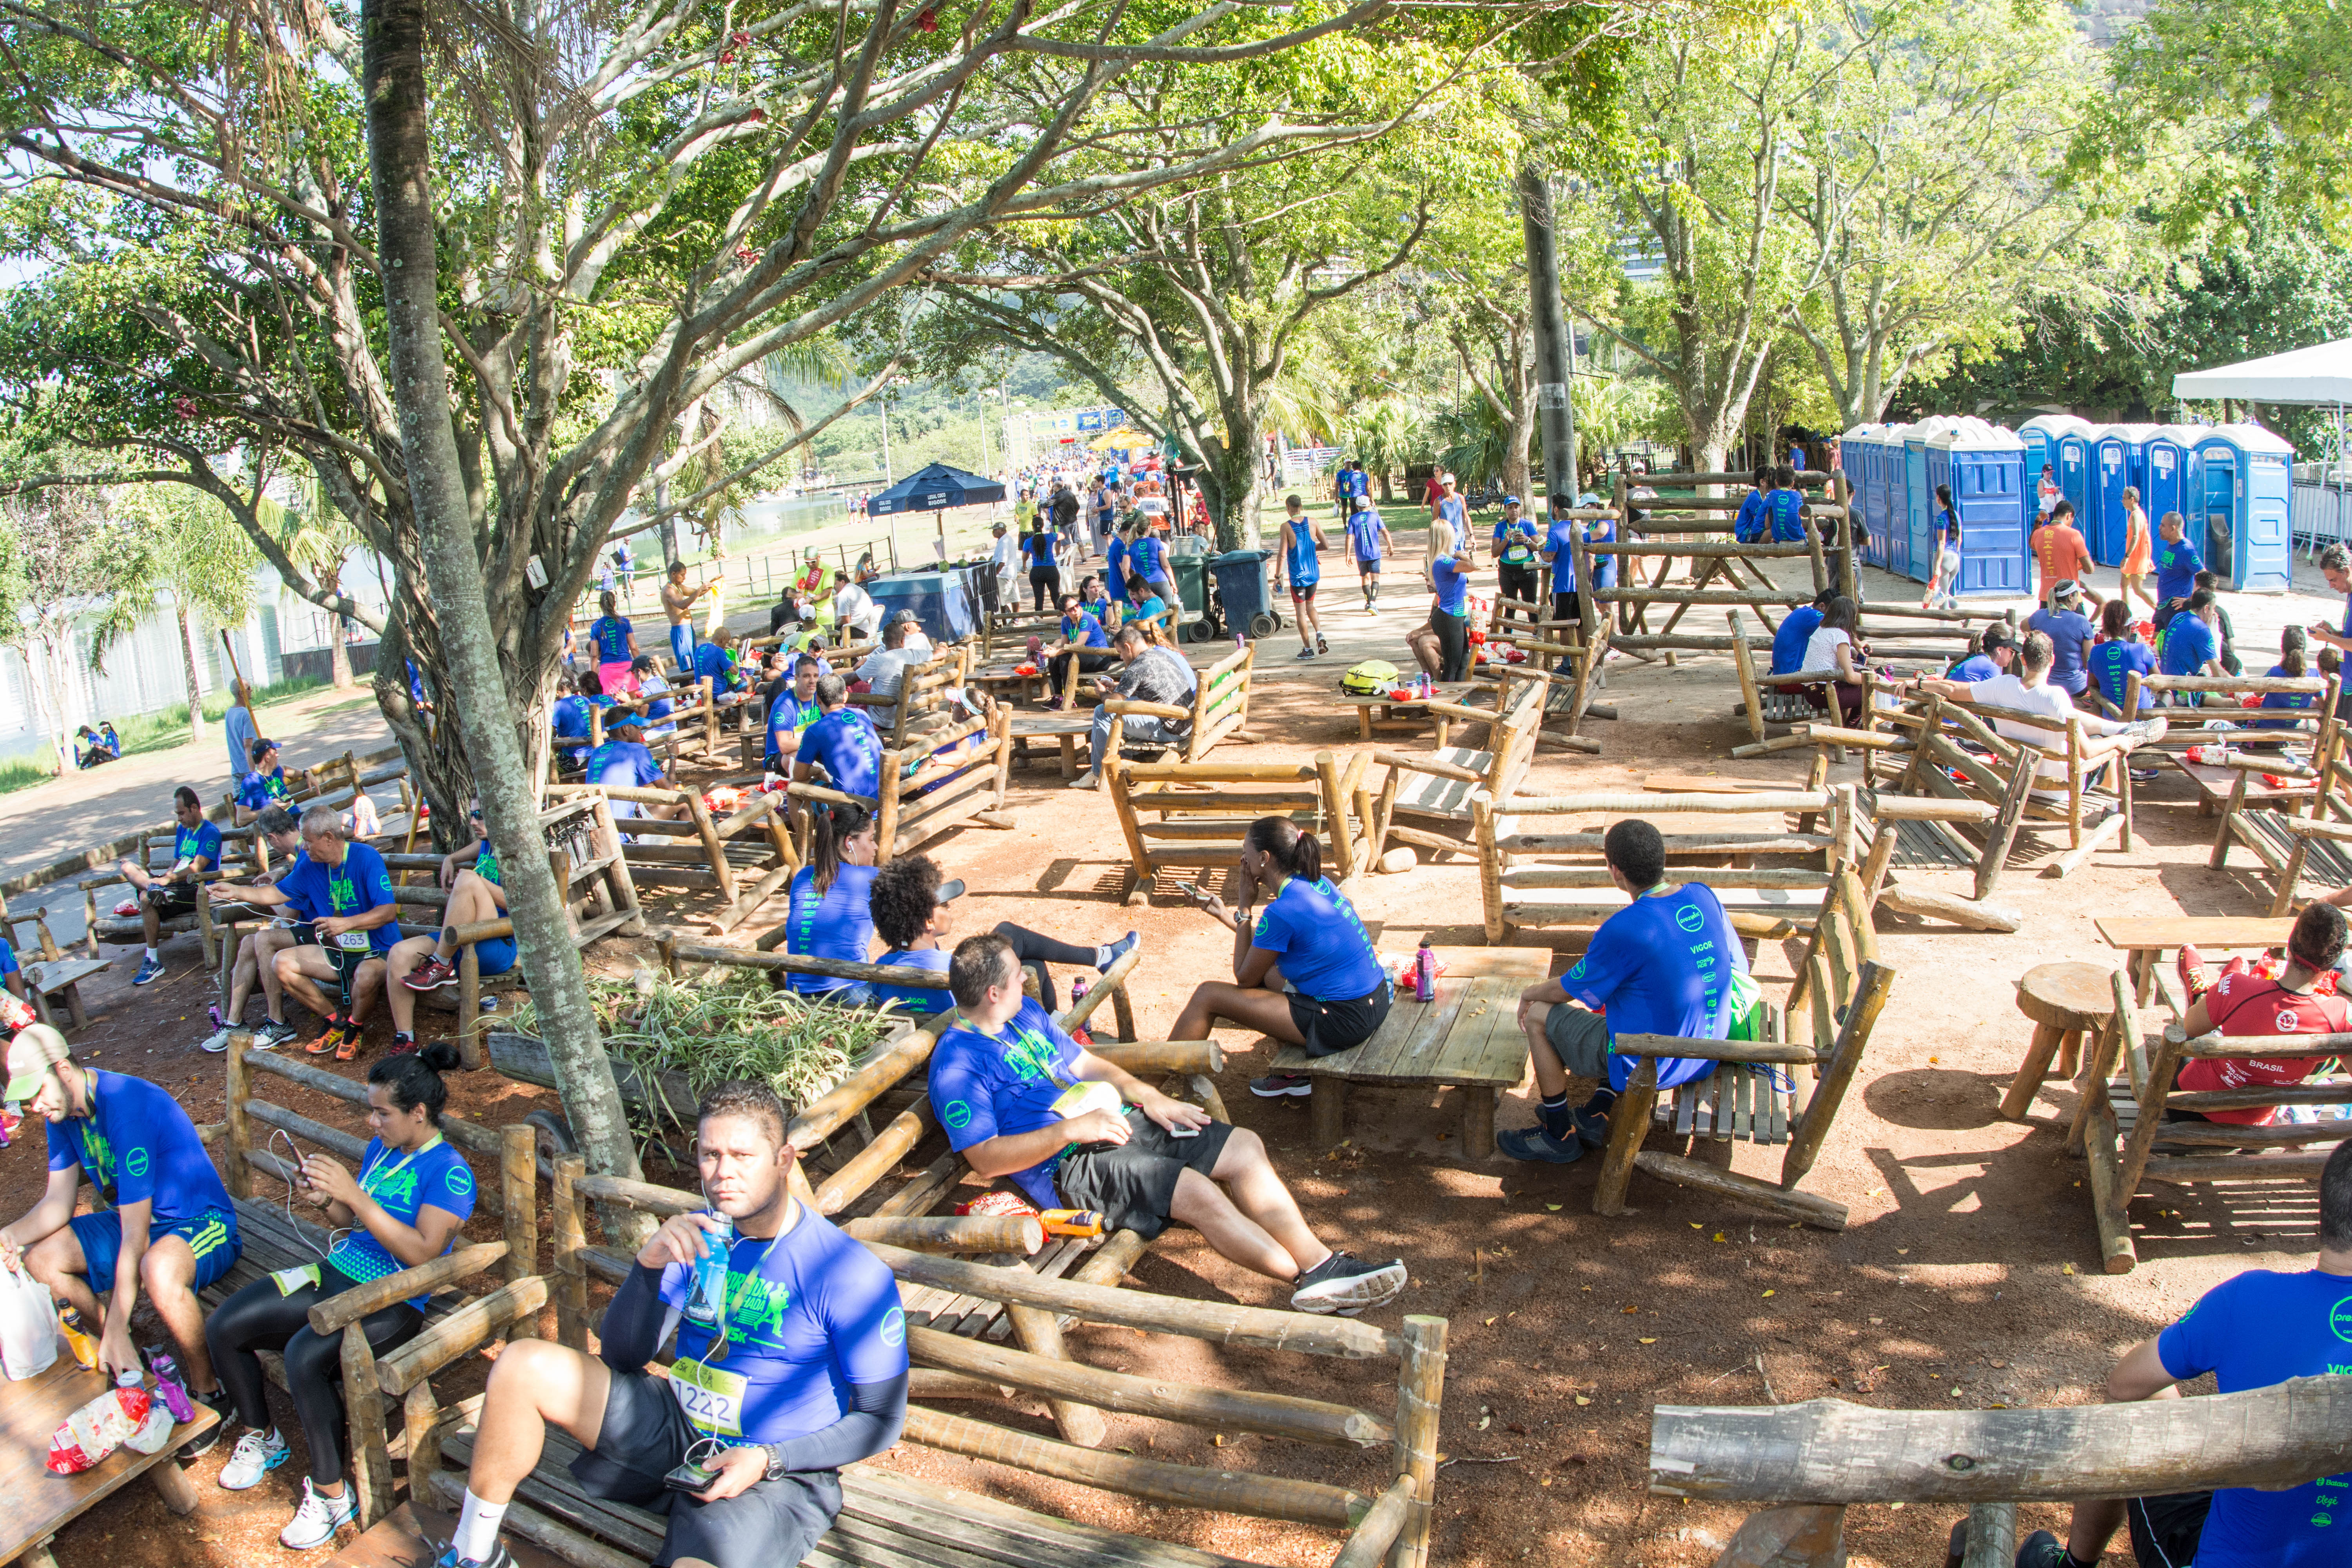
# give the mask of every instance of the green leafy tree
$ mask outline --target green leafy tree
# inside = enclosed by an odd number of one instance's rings
[[[131,533],[109,523],[105,492],[94,487],[61,487],[0,498],[0,576],[12,585],[4,592],[15,601],[14,613],[0,622],[0,639],[18,648],[26,664],[36,718],[48,742],[60,774],[70,767],[68,680],[85,637],[92,647],[92,664],[101,668],[105,646],[127,631],[153,602],[152,588],[143,593],[147,563]]]
[[[181,487],[141,486],[121,488],[110,496],[115,527],[126,533],[131,574],[112,589],[115,604],[142,611],[160,596],[166,601],[180,640],[192,742],[203,740],[205,731],[195,624],[200,616],[223,627],[242,626],[249,613],[258,554],[225,510],[205,496]],[[99,654],[130,624],[119,619],[109,622],[97,645]]]

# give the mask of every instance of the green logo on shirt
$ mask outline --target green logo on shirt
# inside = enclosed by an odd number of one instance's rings
[[[956,1100],[949,1103],[941,1112],[941,1121],[951,1131],[961,1131],[971,1122],[972,1115],[971,1106],[961,1100]]]
[[[1705,923],[1704,911],[1695,905],[1686,905],[1677,910],[1675,918],[1677,925],[1685,932],[1695,934],[1702,929]]]
[[[2341,1340],[2352,1344],[2352,1296],[2347,1296],[2333,1305],[2329,1311],[2329,1325],[2333,1332]]]
[[[149,1168],[149,1157],[145,1148],[133,1148],[125,1159],[124,1167],[127,1173],[134,1178],[145,1176]]]
[[[474,1182],[468,1167],[459,1164],[452,1168],[446,1178],[446,1187],[453,1195],[464,1196],[474,1192]]]

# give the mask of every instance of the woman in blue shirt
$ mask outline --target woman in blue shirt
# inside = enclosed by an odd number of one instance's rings
[[[1049,702],[1058,706],[1069,686],[1071,664],[1075,661],[1080,672],[1089,674],[1107,669],[1118,661],[1110,651],[1110,638],[1104,626],[1073,596],[1065,595],[1060,599],[1062,646],[1047,658]]]
[[[2307,635],[2301,626],[2290,625],[2283,628],[2281,659],[2266,672],[2269,679],[2300,679],[2308,675]],[[2308,710],[2315,706],[2317,694],[2307,692],[2271,692],[2263,695],[2260,704],[2263,709]],[[2301,728],[2301,719],[2272,719],[2249,721],[2248,728],[2287,730]],[[2263,749],[2278,750],[2277,743],[2261,742]]]
[[[1922,607],[1958,607],[1954,590],[1959,572],[1961,528],[1949,487],[1939,485],[1936,490],[1937,506],[1931,524],[1933,545],[1933,565],[1927,593],[1922,601]]]
[[[811,860],[791,880],[786,926],[787,953],[857,963],[867,963],[874,931],[869,905],[877,834],[871,816],[861,805],[812,802]],[[797,972],[787,974],[789,988],[803,995],[846,1005],[869,1005],[876,998],[870,984]]]
[[[1059,537],[1052,529],[1035,523],[1022,542],[1022,552],[1025,560],[1037,613],[1043,613],[1059,593],[1060,585],[1057,553],[1060,542]]]
[[[638,685],[631,666],[638,654],[631,621],[619,615],[616,595],[607,590],[600,595],[601,616],[589,627],[589,638],[595,649],[602,690],[614,695],[635,690]]]
[[[1453,682],[1465,679],[1470,660],[1468,638],[1469,595],[1466,563],[1459,557],[1449,554],[1439,556],[1430,563],[1430,577],[1434,593],[1428,624],[1408,635],[1407,642],[1424,670],[1438,680]]]
[[[1199,906],[1234,932],[1234,982],[1207,982],[1197,986],[1170,1034],[1175,1039],[1208,1039],[1213,1019],[1224,1019],[1303,1047],[1310,1057],[1328,1056],[1360,1044],[1376,1031],[1390,1011],[1393,989],[1351,900],[1322,875],[1319,843],[1289,817],[1270,816],[1255,820],[1245,834],[1240,858],[1240,908],[1232,911],[1196,885],[1192,893]],[[1271,1075],[1252,1080],[1253,1093],[1268,1098],[1310,1094],[1311,1082],[1301,1075]],[[1254,924],[1253,908],[1263,908]]]
[[[2084,664],[2099,693],[2112,708],[2114,716],[2136,718],[2139,715],[2122,711],[2129,690],[2129,677],[2136,673],[2144,679],[2156,672],[2155,652],[2138,639],[2131,622],[2129,601],[2119,596],[2104,604],[2101,613],[2101,639],[2092,647]],[[2138,709],[2143,713],[2154,707],[2153,694],[2143,687],[2138,695]]]
[[[1153,531],[1148,518],[1139,521],[1128,550],[1126,566],[1128,597],[1139,606],[1139,613],[1153,613],[1141,607],[1155,599],[1173,604],[1177,595],[1165,563],[1166,545]]]
[[[289,1457],[289,1448],[269,1416],[259,1351],[281,1353],[285,1381],[310,1456],[301,1504],[278,1540],[298,1552],[320,1547],[357,1515],[357,1498],[343,1474],[345,1419],[339,1390],[343,1330],[322,1335],[309,1326],[310,1310],[362,1284],[429,1262],[447,1253],[476,1205],[476,1182],[466,1160],[443,1140],[439,1122],[447,1094],[441,1075],[460,1064],[456,1047],[437,1042],[416,1053],[386,1057],[367,1071],[369,1141],[356,1174],[325,1154],[311,1152],[301,1161],[298,1190],[340,1236],[324,1260],[256,1281],[232,1295],[205,1321],[205,1344],[244,1430],[219,1478],[224,1489],[247,1490]],[[414,1338],[423,1326],[425,1297],[383,1306],[354,1324],[378,1356]]]

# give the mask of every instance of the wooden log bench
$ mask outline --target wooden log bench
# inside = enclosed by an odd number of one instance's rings
[[[913,1395],[903,1441],[1003,1465],[1025,1481],[1079,1485],[1161,1504],[1276,1519],[1340,1531],[1335,1568],[1424,1568],[1433,1514],[1447,1328],[1445,1319],[1410,1315],[1394,1332],[1362,1321],[1211,1301],[1181,1300],[937,1254],[967,1251],[1000,1256],[1035,1223],[992,1217],[940,1221],[873,1215],[845,1227],[889,1264],[901,1283],[992,1303],[1015,1321],[1051,1326],[1068,1319],[1203,1339],[1214,1344],[1398,1363],[1391,1413],[1317,1398],[1203,1387],[1091,1368],[1055,1352],[994,1347],[908,1321]],[[1243,1561],[1129,1533],[1084,1526],[861,1463],[843,1472],[844,1511],[805,1562],[826,1568],[1035,1568],[1038,1563],[1123,1563],[1139,1568],[1248,1568]],[[1211,1428],[1388,1451],[1391,1480],[1375,1493],[1232,1468],[1206,1468],[1056,1441],[934,1407],[935,1401],[1003,1398],[1007,1392],[1043,1398],[1058,1412],[1110,1410]],[[520,1486],[504,1521],[508,1531],[582,1568],[611,1568],[652,1558],[665,1529],[659,1516],[587,1495],[569,1474],[578,1446],[551,1431],[542,1460]],[[627,1255],[587,1242],[584,1206],[592,1202],[655,1215],[702,1209],[699,1194],[585,1174],[583,1161],[559,1162],[553,1214],[556,1303],[562,1342],[589,1350],[587,1281],[625,1273]],[[446,1510],[463,1498],[462,1467],[471,1459],[479,1401],[439,1408],[418,1383],[405,1406],[413,1484],[420,1499]]]
[[[1456,1089],[1462,1147],[1469,1159],[1483,1160],[1492,1156],[1498,1095],[1517,1087],[1528,1070],[1525,1038],[1516,1023],[1518,994],[1548,974],[1552,955],[1541,949],[1433,948],[1444,969],[1436,979],[1434,1002],[1420,1003],[1410,986],[1401,986],[1386,1019],[1370,1038],[1357,1046],[1320,1058],[1309,1058],[1301,1045],[1280,1044],[1270,1068],[1276,1074],[1303,1074],[1314,1081],[1310,1106],[1315,1146],[1328,1149],[1345,1137],[1345,1110],[1351,1089],[1436,1087]]]
[[[528,1336],[549,1295],[545,1279],[537,1273],[537,1194],[532,1128],[520,1122],[495,1129],[445,1112],[440,1132],[455,1148],[490,1159],[500,1175],[497,1183],[478,1182],[479,1207],[501,1217],[504,1240],[457,1245],[442,1258],[357,1286],[311,1308],[311,1327],[325,1334],[390,1303],[419,1296],[430,1297],[424,1331],[405,1344],[377,1357],[360,1333],[344,1334],[341,1355],[350,1470],[363,1530],[391,1511],[394,1486],[387,1400],[429,1389],[429,1375],[500,1333]],[[278,1271],[320,1261],[328,1252],[326,1231],[280,1201],[289,1193],[297,1164],[268,1147],[274,1140],[297,1151],[305,1144],[332,1155],[355,1172],[368,1139],[259,1098],[254,1092],[255,1074],[273,1075],[366,1111],[364,1083],[252,1047],[250,1035],[231,1036],[226,1060],[226,1122],[219,1127],[224,1177],[236,1212],[243,1249],[237,1262],[199,1297],[208,1311],[238,1290]],[[458,1292],[457,1282],[495,1269],[500,1283],[476,1296]],[[276,1355],[264,1355],[264,1366],[282,1384],[282,1368]]]
[[[84,956],[75,957],[58,946],[48,925],[47,906],[38,907],[29,914],[6,916],[6,926],[14,936],[29,928],[34,934],[31,943],[17,942],[20,970],[29,1001],[40,1021],[63,1029],[87,1027],[89,1017],[79,989],[81,983],[106,972],[110,963],[96,956],[94,941],[88,944]],[[61,1010],[67,1022],[58,1021]]]
[[[1370,758],[1361,751],[1340,756],[1324,750],[1305,763],[1134,763],[1119,757],[1106,763],[1107,782],[1130,858],[1131,875],[1125,900],[1132,904],[1146,902],[1161,873],[1237,864],[1243,835],[1252,821],[1268,815],[1290,816],[1321,840],[1335,881],[1345,883],[1376,861],[1368,830],[1372,813],[1370,794],[1361,779]]]
[[[1428,755],[1380,752],[1372,760],[1387,768],[1372,808],[1370,860],[1377,866],[1392,840],[1442,855],[1469,851],[1475,843],[1474,795],[1507,804],[1517,795],[1532,763],[1541,728],[1547,683],[1539,677],[1525,678],[1517,670],[1507,670],[1496,710],[1477,710],[1433,701],[1423,704],[1432,714],[1485,726],[1484,748],[1440,744]]]

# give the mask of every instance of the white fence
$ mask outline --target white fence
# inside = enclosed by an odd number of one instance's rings
[[[2291,524],[2294,539],[2310,545],[2352,540],[2352,486],[2298,481],[2293,487]]]

